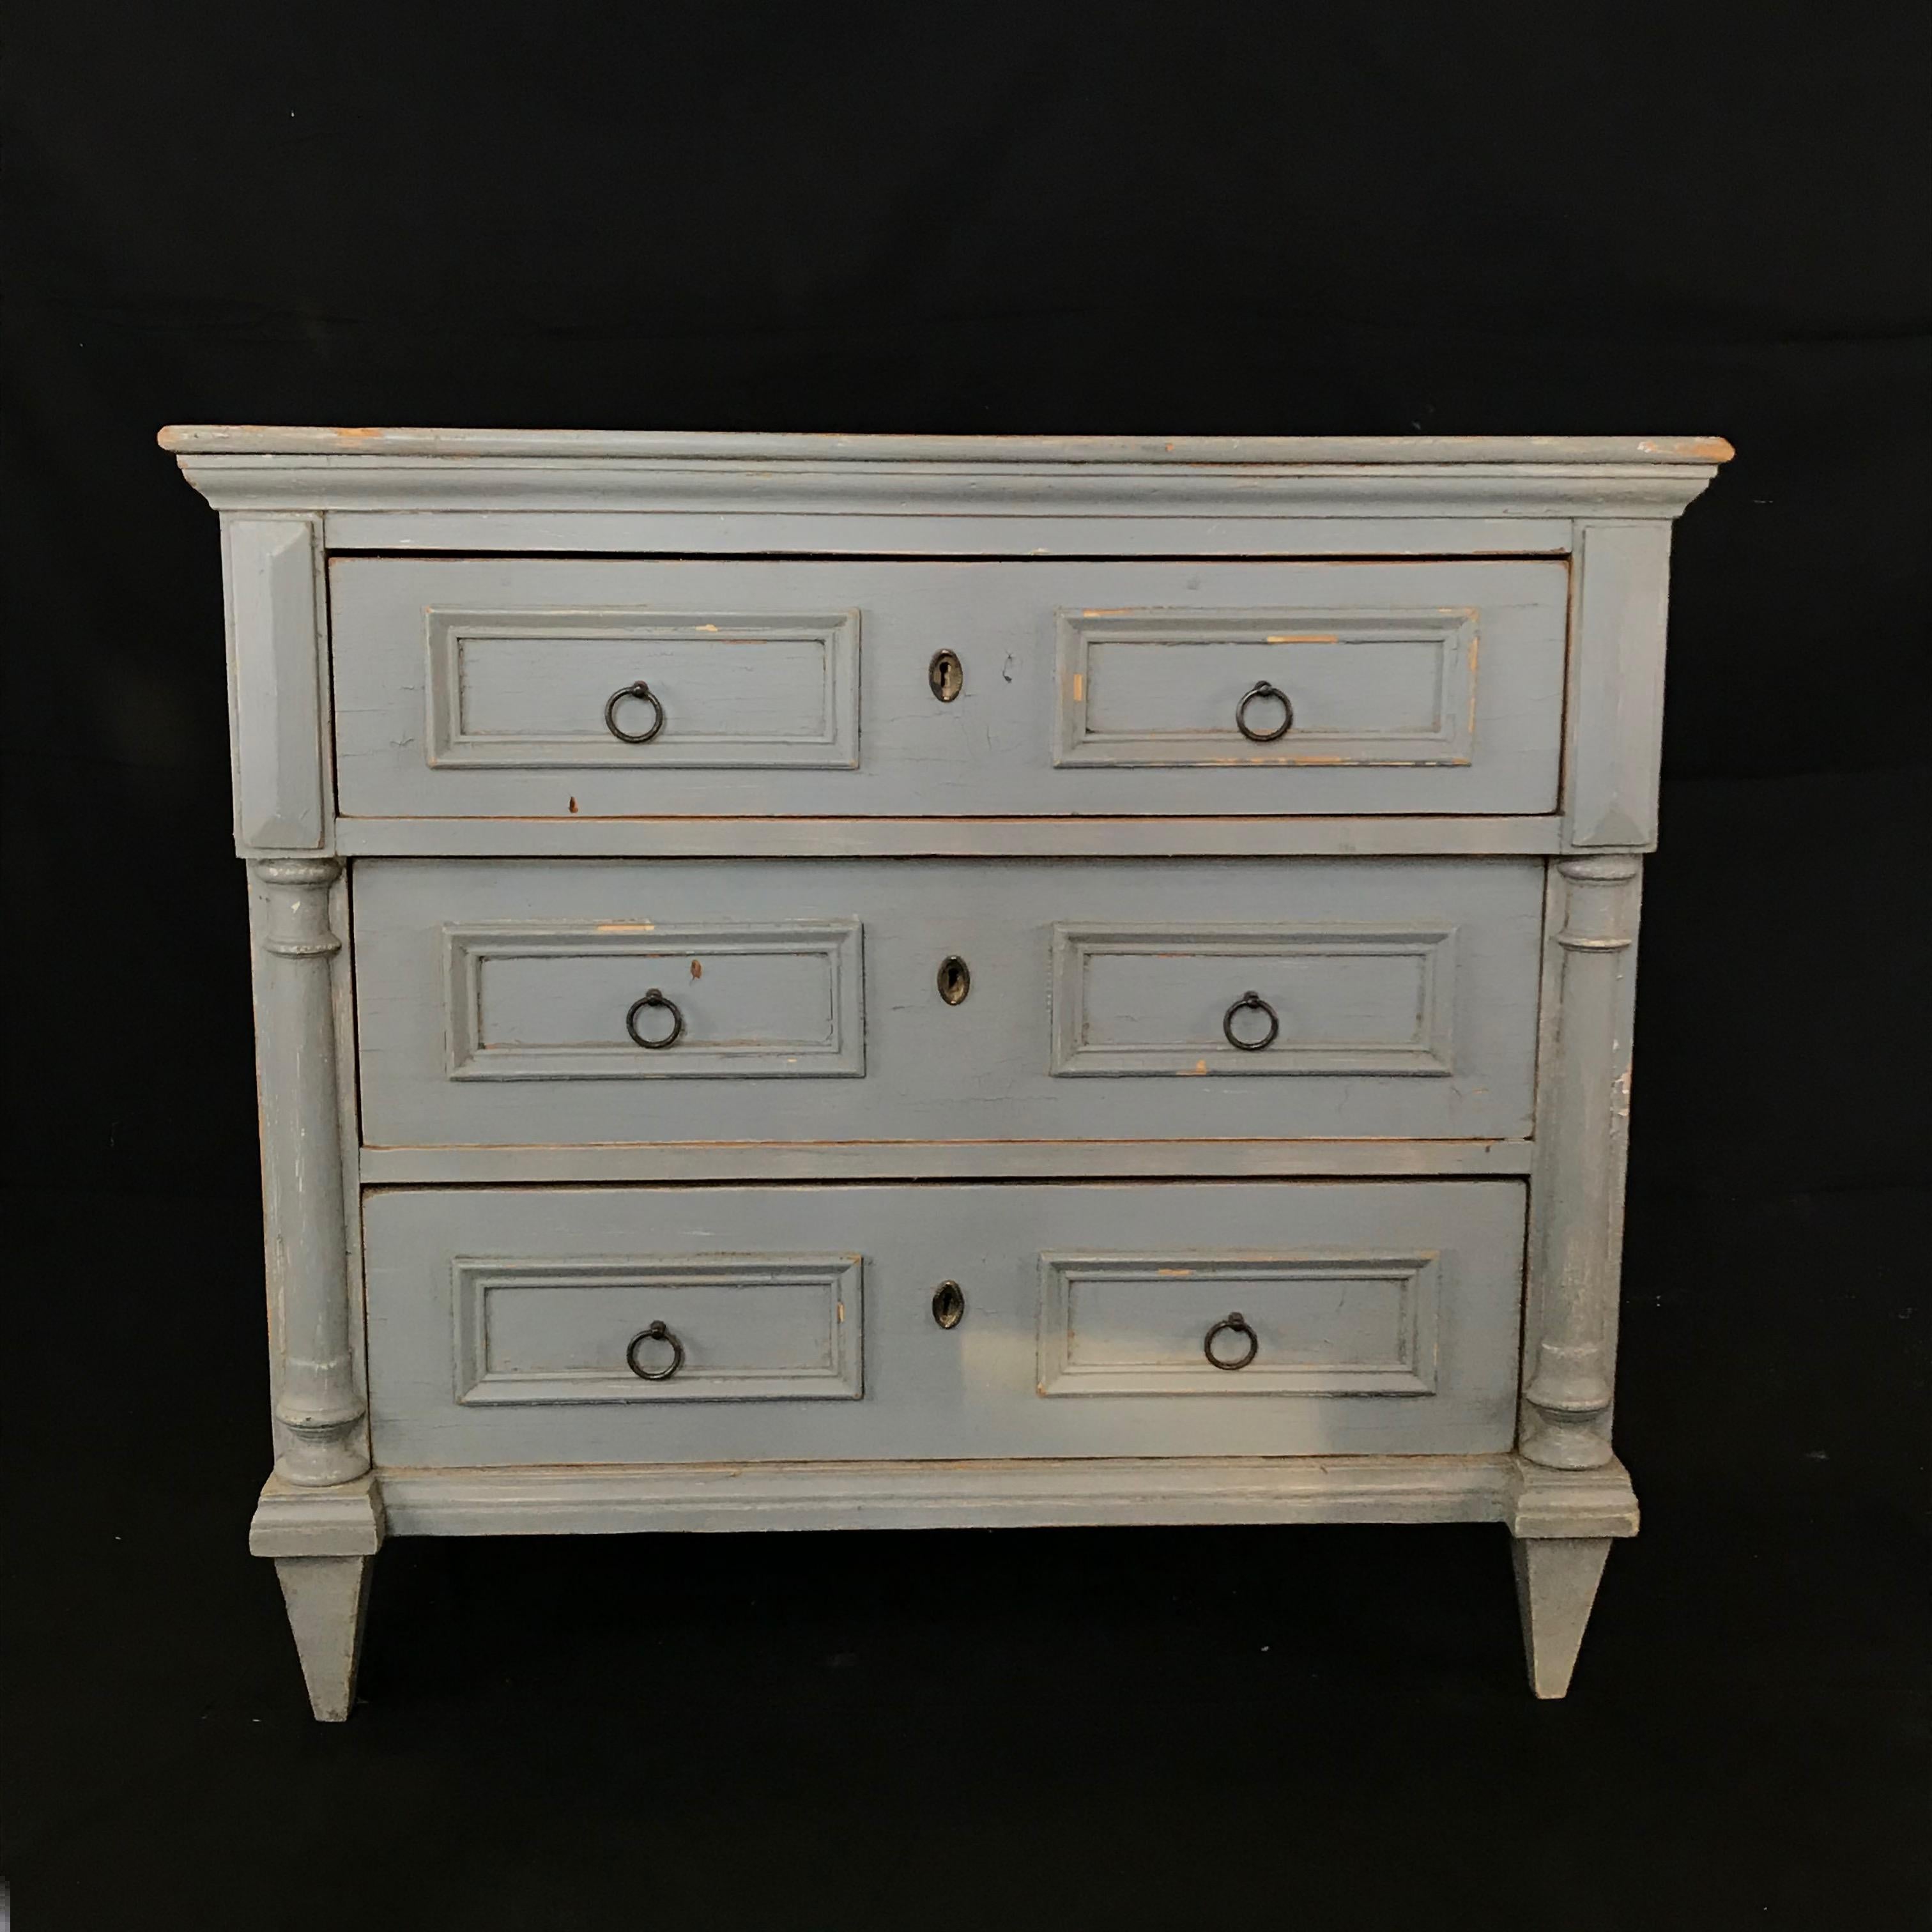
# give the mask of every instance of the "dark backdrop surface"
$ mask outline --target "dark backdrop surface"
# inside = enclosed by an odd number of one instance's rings
[[[1902,1926],[1923,1922],[1928,79],[1924,8],[1796,6],[440,9],[178,4],[36,9],[12,36],[6,362],[10,620],[5,634],[12,1582],[6,1868],[25,1927],[1490,1925],[1526,1913],[1570,1928]],[[1022,432],[1722,433],[1739,449],[1677,532],[1663,848],[1647,884],[1618,1440],[1647,1508],[1617,1554],[1567,1704],[1538,1707],[1521,1681],[1500,1534],[1472,1528],[392,1544],[379,1566],[362,1705],[345,1728],[309,1725],[268,1568],[244,1553],[267,1456],[244,917],[230,851],[215,520],[153,446],[164,421]]]

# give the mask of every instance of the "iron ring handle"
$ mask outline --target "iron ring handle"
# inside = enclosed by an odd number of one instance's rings
[[[685,1034],[685,1019],[680,1007],[654,987],[631,1006],[626,1016],[626,1028],[637,1046],[648,1050],[661,1050],[674,1046]],[[668,1034],[660,1038],[647,1038],[638,1030],[638,1020],[640,1012],[652,1009],[662,1010],[669,1015],[672,1028]]]
[[[1203,1352],[1208,1361],[1218,1370],[1232,1372],[1244,1368],[1254,1360],[1258,1352],[1258,1336],[1240,1312],[1234,1311],[1210,1326],[1203,1340]],[[1247,1340],[1246,1352],[1238,1359],[1226,1359],[1216,1354],[1214,1346],[1216,1337],[1223,1332],[1245,1336]]]
[[[1294,723],[1294,707],[1287,694],[1268,681],[1258,681],[1241,698],[1237,707],[1236,723],[1242,734],[1252,742],[1266,743],[1280,740],[1287,734]],[[1256,729],[1249,723],[1247,714],[1250,706],[1258,700],[1277,701],[1283,710],[1281,722],[1272,729]]]
[[[626,1364],[634,1375],[646,1382],[663,1382],[676,1374],[685,1364],[686,1356],[681,1341],[662,1320],[656,1320],[632,1338],[626,1350]],[[655,1370],[642,1366],[638,1352],[646,1342],[667,1343],[673,1353],[668,1366]]]
[[[608,729],[616,739],[628,744],[642,744],[651,742],[662,732],[666,721],[664,707],[646,682],[640,680],[613,692],[604,706],[604,718]],[[649,728],[640,733],[626,731],[616,722],[616,713],[618,705],[626,698],[634,698],[650,706],[653,716]]]
[[[1252,991],[1247,992],[1230,1006],[1224,1016],[1223,1032],[1230,1045],[1241,1052],[1260,1052],[1271,1046],[1280,1034],[1280,1025],[1278,1015],[1270,1004]],[[1268,1029],[1264,1036],[1257,1040],[1244,1040],[1233,1030],[1235,1016],[1244,1010],[1254,1010],[1267,1015]]]

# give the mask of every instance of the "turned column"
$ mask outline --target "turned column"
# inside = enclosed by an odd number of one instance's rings
[[[1585,1469],[1608,1463],[1622,1172],[1629,1102],[1630,995],[1641,866],[1636,856],[1607,856],[1564,859],[1557,868],[1564,883],[1563,922],[1556,934],[1556,1024],[1545,1048],[1552,1053],[1539,1118],[1538,1208],[1531,1346],[1527,1357],[1521,1452],[1529,1461],[1556,1469]]]
[[[257,1024],[268,1266],[280,1358],[275,1414],[287,1437],[275,1474],[289,1484],[316,1487],[352,1481],[369,1469],[362,1431],[365,1406],[354,1377],[331,962],[343,944],[330,925],[330,892],[340,868],[334,858],[290,857],[254,861],[250,869],[266,898],[266,916],[258,939]]]

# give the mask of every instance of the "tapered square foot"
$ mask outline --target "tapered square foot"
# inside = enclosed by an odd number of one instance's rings
[[[367,1474],[352,1482],[324,1489],[295,1485],[273,1475],[263,1490],[249,1529],[251,1552],[274,1559],[314,1713],[318,1720],[345,1720],[353,1702],[357,1664],[373,1559],[386,1535],[386,1519],[379,1486],[374,1475]]]
[[[1558,1699],[1565,1696],[1611,1544],[1609,1538],[1512,1538],[1512,1556],[1531,1686],[1539,1699]]]
[[[368,1556],[280,1557],[274,1561],[314,1714],[319,1720],[346,1720],[353,1703],[362,1638],[374,1558]]]

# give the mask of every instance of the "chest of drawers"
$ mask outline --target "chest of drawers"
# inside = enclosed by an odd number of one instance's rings
[[[1654,831],[1670,527],[1730,452],[1713,439],[956,439],[194,428],[161,437],[222,518],[238,847],[250,877],[275,1455],[250,1546],[276,1562],[316,1714],[347,1714],[373,1558],[386,1534],[970,1524],[1494,1521],[1511,1534],[1533,1688],[1564,1694],[1610,1544],[1637,1522],[1610,1432],[1640,874]]]

